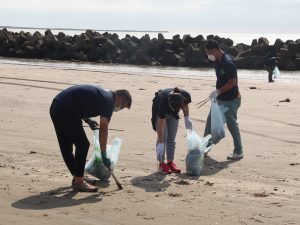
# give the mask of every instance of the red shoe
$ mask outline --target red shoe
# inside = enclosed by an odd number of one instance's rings
[[[159,172],[166,174],[171,174],[171,172],[169,166],[163,162],[159,163]]]
[[[172,162],[168,162],[167,165],[172,173],[181,173],[181,170],[177,168],[176,164]]]

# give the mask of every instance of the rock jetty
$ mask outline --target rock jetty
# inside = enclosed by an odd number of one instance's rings
[[[121,39],[117,34],[105,32],[101,34],[92,30],[87,30],[79,35],[70,36],[60,32],[54,36],[50,29],[46,30],[44,34],[37,32],[33,33],[21,31],[19,32],[11,32],[5,28],[0,31],[0,56],[6,57],[29,58],[61,60],[86,61],[105,63],[132,64],[137,65],[194,67],[207,67],[211,66],[204,49],[206,42],[211,39],[217,40],[220,44],[222,49],[231,56],[238,68],[247,69],[263,69],[267,58],[275,56],[280,58],[279,67],[282,70],[300,70],[300,39],[283,41],[278,38],[272,46],[266,38],[261,37],[252,41],[251,45],[243,44],[234,44],[233,40],[213,35],[210,35],[205,38],[201,35],[194,37],[185,34],[182,38],[178,35],[174,35],[172,39],[167,39],[160,33],[157,38],[152,38],[147,34],[140,38],[128,35]]]

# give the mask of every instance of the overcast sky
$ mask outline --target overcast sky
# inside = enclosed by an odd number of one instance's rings
[[[66,28],[122,30],[164,30],[172,32],[209,32],[262,33],[300,33],[300,0],[110,0],[106,1],[102,0],[0,0],[0,26],[44,27],[55,28]]]

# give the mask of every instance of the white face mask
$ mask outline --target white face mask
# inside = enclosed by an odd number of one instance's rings
[[[113,108],[115,109],[112,111],[117,112],[121,110],[121,107],[117,106]]]
[[[216,59],[214,55],[211,55],[209,54],[207,55],[209,60],[211,61],[215,61]]]

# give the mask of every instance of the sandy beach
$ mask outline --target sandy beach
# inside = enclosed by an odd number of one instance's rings
[[[226,136],[209,154],[205,161],[205,165],[201,177],[191,177],[186,174],[184,161],[187,151],[187,142],[183,119],[179,124],[175,161],[182,170],[182,175],[161,175],[156,173],[157,167],[155,153],[156,135],[152,129],[150,121],[152,100],[154,93],[157,89],[177,86],[188,90],[191,94],[190,114],[197,132],[202,136],[210,103],[197,110],[196,103],[208,96],[215,83],[215,75],[211,71],[211,77],[202,78],[196,77],[183,78],[177,77],[142,76],[129,74],[106,73],[35,67],[23,65],[0,65],[0,225],[25,225],[62,224],[66,225],[99,224],[107,225],[114,224],[126,225],[145,224],[168,224],[172,225],[217,224],[227,225],[238,224],[300,224],[300,103],[299,82],[283,82],[267,83],[267,80],[240,80],[239,84],[242,97],[242,105],[237,114],[244,148],[244,159],[235,162],[227,161],[226,156],[233,151],[232,137],[226,127]],[[53,98],[59,91],[73,85],[82,83],[95,83],[111,90],[125,88],[132,92],[133,102],[131,110],[124,110],[113,115],[110,125],[109,142],[115,137],[120,137],[123,141],[118,163],[115,173],[124,189],[119,191],[112,177],[109,183],[96,182],[100,188],[97,193],[74,193],[70,186],[72,178],[63,161],[49,114],[49,107]],[[91,143],[88,159],[92,156],[93,133],[89,128],[85,128]],[[279,101],[290,98],[290,102]]]

